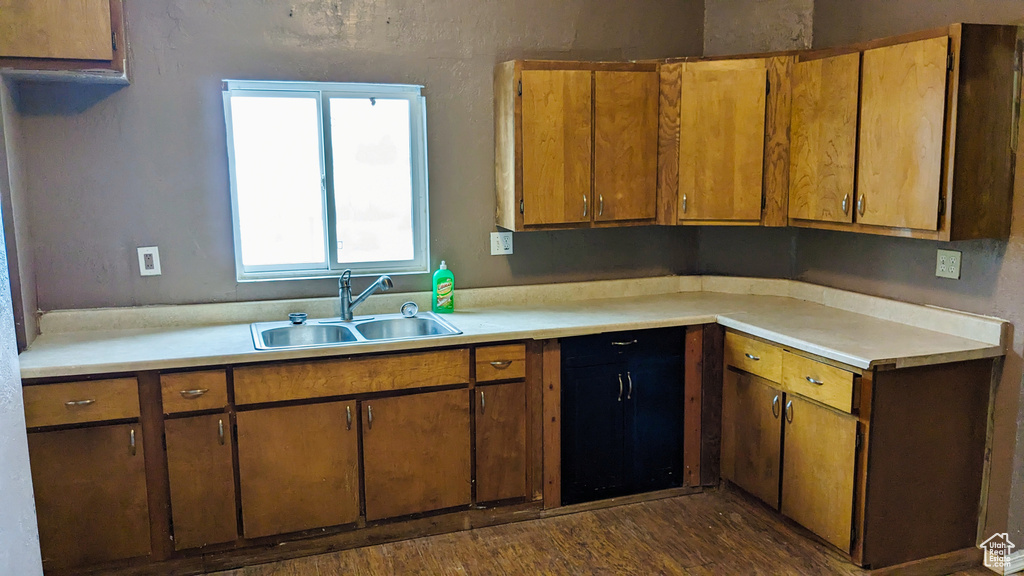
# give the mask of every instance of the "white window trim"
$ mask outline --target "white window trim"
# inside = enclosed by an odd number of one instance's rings
[[[351,269],[354,276],[385,274],[421,274],[430,272],[427,153],[426,128],[426,104],[419,85],[319,82],[224,80],[223,96],[226,130],[236,275],[238,282],[309,279],[340,276],[346,269]],[[315,94],[319,110],[319,141],[321,173],[324,183],[323,189],[326,267],[322,263],[273,266],[244,266],[242,258],[230,100],[232,95],[247,94],[265,94],[271,92],[283,94]],[[412,180],[412,206],[414,258],[407,261],[364,262],[345,265],[337,264],[336,217],[334,212],[333,167],[328,161],[330,144],[326,132],[330,117],[329,100],[331,96],[408,99],[410,103],[410,145]],[[282,216],[281,226],[288,226],[287,216]]]

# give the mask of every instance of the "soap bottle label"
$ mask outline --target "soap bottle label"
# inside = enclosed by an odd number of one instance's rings
[[[440,311],[451,311],[454,309],[453,300],[454,281],[448,279],[438,282],[436,292],[437,296],[436,309]]]

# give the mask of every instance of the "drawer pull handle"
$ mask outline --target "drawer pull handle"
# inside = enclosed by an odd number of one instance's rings
[[[136,434],[134,429],[130,429],[130,452],[131,456],[136,456]]]
[[[207,393],[210,389],[194,389],[192,390],[181,390],[180,394],[183,398],[190,399],[194,399],[199,397]]]
[[[69,401],[65,402],[65,406],[70,407],[76,407],[87,406],[95,403],[95,399],[84,399],[86,400]]]
[[[632,345],[637,343],[637,341],[638,340],[634,339],[630,341],[622,341],[612,342],[611,344],[614,346],[627,346]]]
[[[372,412],[372,406],[368,405],[367,404],[368,418],[368,428],[372,430],[373,417]]]
[[[587,216],[587,196],[585,193],[583,196],[583,217],[586,218]]]
[[[603,194],[599,194],[599,211],[598,216],[603,216],[603,205],[604,207],[603,198]]]
[[[793,423],[793,406],[792,401],[788,401],[786,405],[785,410],[786,421],[789,423]]]
[[[845,194],[842,200],[842,210],[844,214],[849,214],[849,194]]]
[[[505,361],[491,361],[489,364],[499,370],[508,368],[512,363],[510,359]]]
[[[759,356],[755,356],[751,354],[745,352],[745,356],[749,359],[755,361],[760,361],[761,358]]]
[[[351,406],[346,406],[346,430],[351,430],[352,418]]]
[[[621,374],[618,374],[618,378],[619,390],[618,397],[617,401],[620,402],[622,401],[623,390],[624,388]]]
[[[220,445],[225,445],[224,429],[223,420],[219,418],[218,423],[218,436]]]
[[[772,412],[773,416],[777,419],[780,415],[780,399],[778,395],[775,395],[772,401]]]
[[[480,396],[481,414],[485,413],[485,394],[483,390],[481,390],[480,392]]]
[[[824,384],[824,382],[820,380],[817,380],[810,376],[806,376],[805,379],[809,382],[816,385],[820,385],[819,386]]]

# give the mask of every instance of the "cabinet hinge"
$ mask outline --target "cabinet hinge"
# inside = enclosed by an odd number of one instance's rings
[[[521,214],[524,214],[524,200],[521,199],[520,203],[519,208]]]
[[[947,55],[947,70],[951,72],[954,68],[954,56],[951,50]]]
[[[766,197],[762,192],[761,204],[761,208],[762,214],[765,210],[766,208]]]
[[[770,95],[771,85],[770,78],[766,78],[766,95]]]
[[[117,45],[116,32],[111,31],[111,35],[112,49],[115,53],[117,50]]]
[[[520,79],[518,82],[518,96],[522,97],[522,82]]]
[[[858,431],[856,434],[855,439],[855,449],[859,449],[861,447],[862,439],[862,433]]]
[[[938,216],[944,216],[946,209],[946,199],[944,195],[940,195],[939,200]]]

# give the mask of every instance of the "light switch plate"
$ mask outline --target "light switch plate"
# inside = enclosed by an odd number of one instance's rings
[[[961,257],[962,255],[960,251],[944,250],[939,249],[937,253],[936,276],[941,278],[956,279],[960,279],[961,273]]]
[[[158,247],[153,246],[149,247],[138,247],[139,268],[141,276],[156,276],[161,275],[161,270]]]
[[[513,253],[513,247],[512,232],[506,232],[491,232],[490,235],[491,255],[507,255]]]

